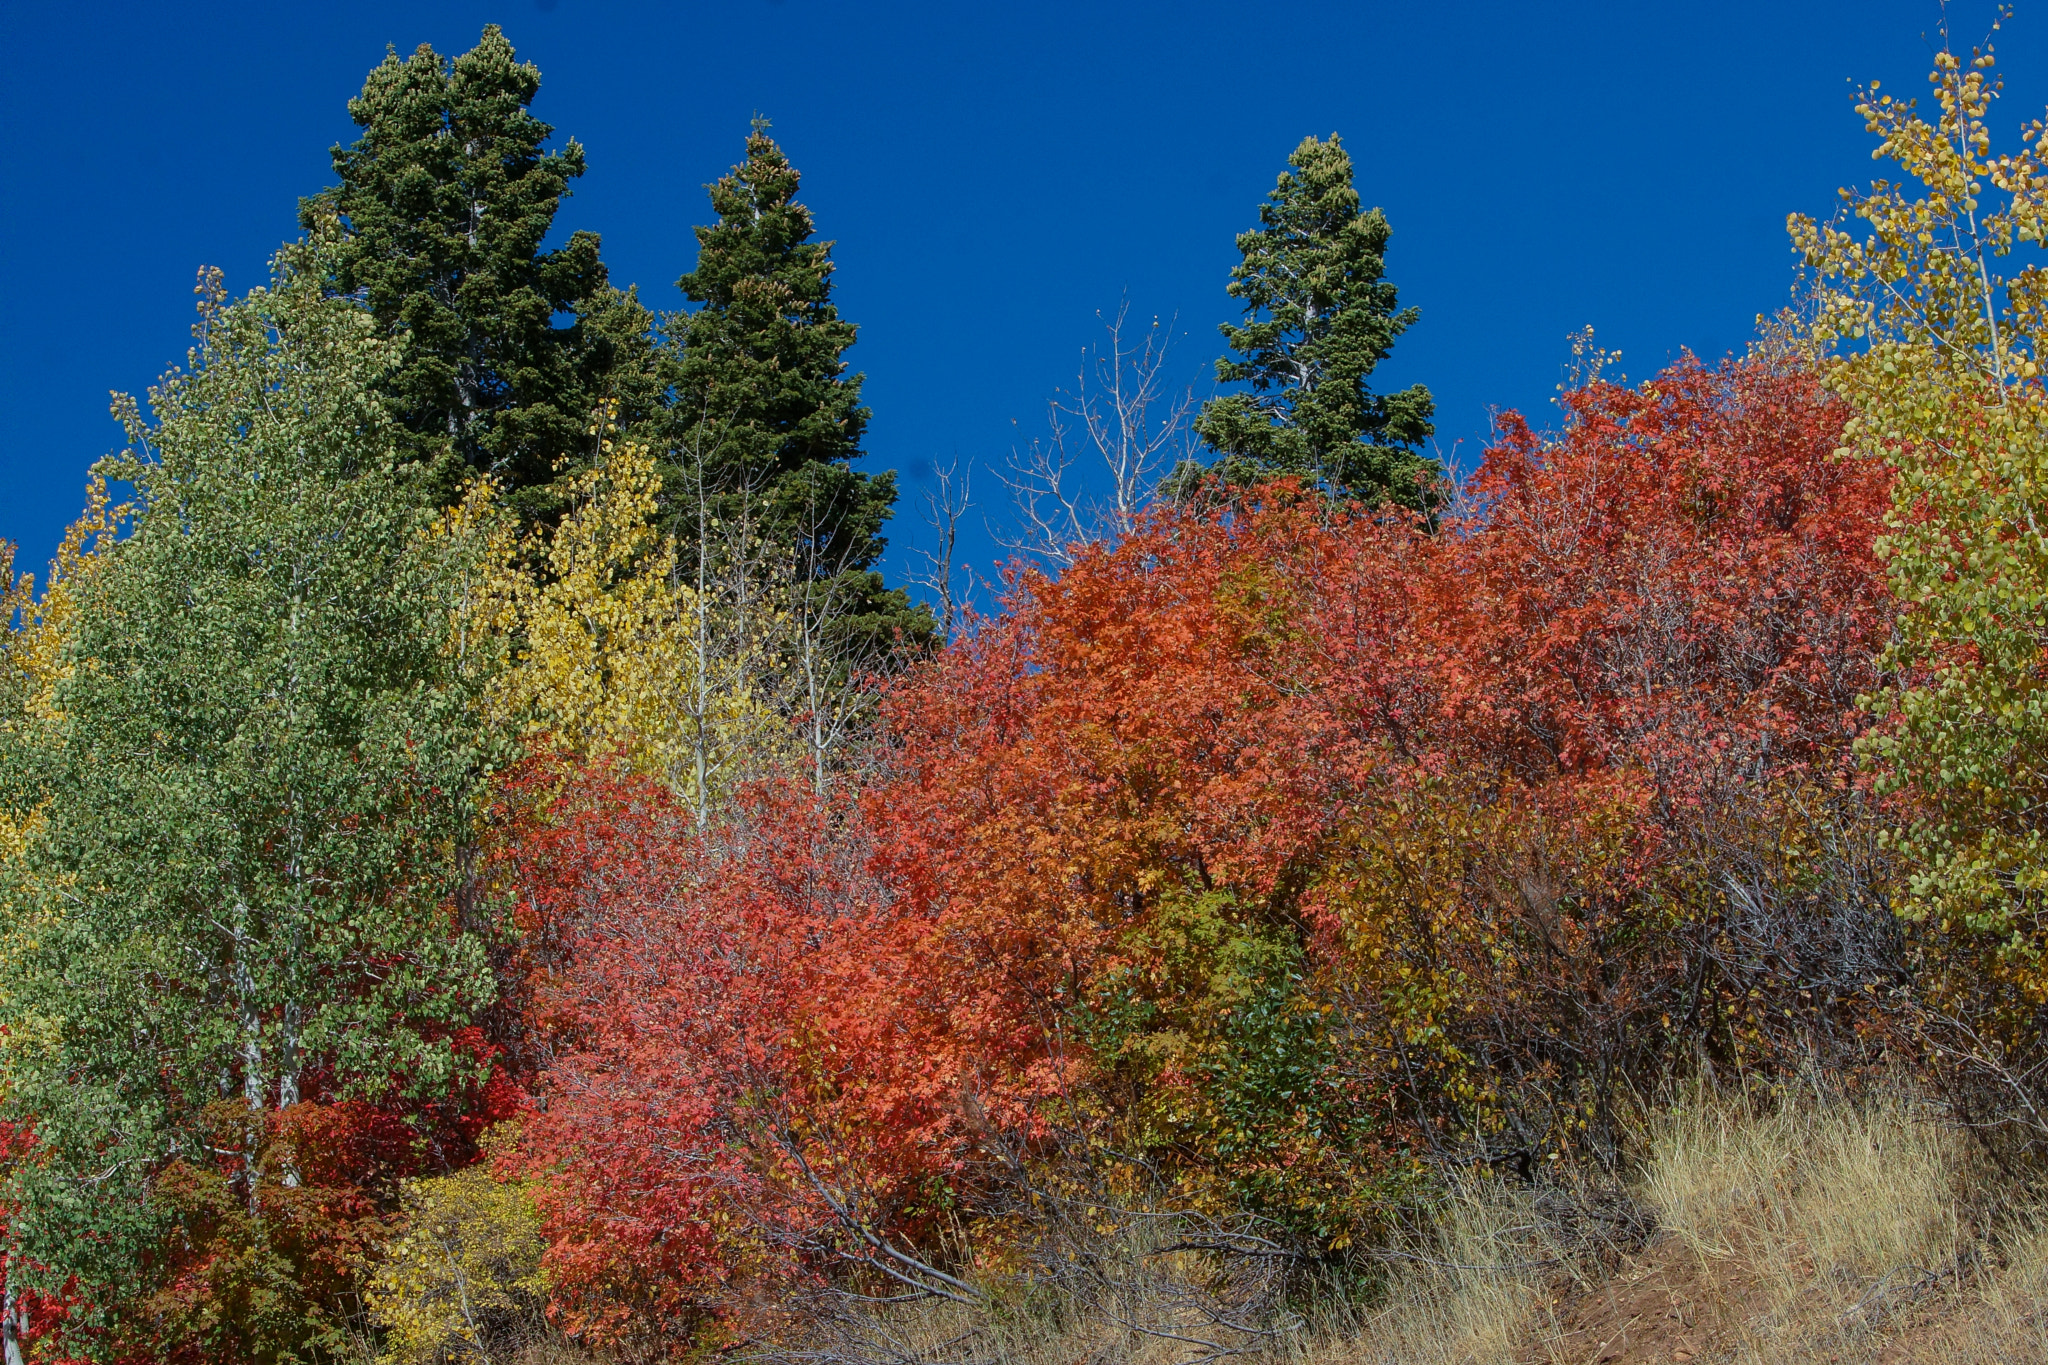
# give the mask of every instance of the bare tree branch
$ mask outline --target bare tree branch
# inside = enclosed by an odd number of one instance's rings
[[[1192,384],[1177,387],[1167,378],[1173,320],[1153,319],[1141,333],[1131,324],[1127,299],[1103,325],[1108,339],[1087,349],[1073,389],[1060,391],[1048,404],[1048,434],[1013,452],[1001,477],[1012,494],[1022,525],[996,538],[1008,548],[1060,566],[1071,562],[1076,548],[1129,534],[1149,505],[1161,477],[1193,450],[1192,419],[1199,405]]]
[[[917,550],[924,566],[908,575],[909,581],[927,591],[939,604],[942,639],[951,640],[963,609],[969,604],[973,581],[971,568],[963,590],[956,593],[958,534],[961,521],[971,506],[972,463],[963,471],[958,461],[934,468],[935,485],[922,493],[922,519],[935,533],[937,550]]]

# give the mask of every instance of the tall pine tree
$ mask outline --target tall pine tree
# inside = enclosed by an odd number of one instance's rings
[[[1433,399],[1420,383],[1393,394],[1376,394],[1367,381],[1419,313],[1415,308],[1399,309],[1395,286],[1385,279],[1384,256],[1391,229],[1380,209],[1361,210],[1350,157],[1335,134],[1327,142],[1310,136],[1297,147],[1260,212],[1260,226],[1236,238],[1242,257],[1227,291],[1244,305],[1245,324],[1220,327],[1234,356],[1218,361],[1218,379],[1250,388],[1210,400],[1196,420],[1197,433],[1222,456],[1214,470],[1229,485],[1283,475],[1297,475],[1340,496],[1426,507],[1441,467],[1417,449],[1432,433]],[[1183,468],[1171,483],[1188,489],[1201,471]]]
[[[758,119],[746,142],[746,160],[708,188],[718,222],[697,228],[697,266],[676,282],[694,307],[671,321],[673,396],[664,443],[672,463],[667,479],[672,515],[684,539],[710,533],[698,520],[751,518],[768,544],[796,553],[806,577],[837,582],[859,635],[878,643],[900,626],[921,637],[932,630],[927,613],[912,612],[902,591],[887,591],[872,568],[886,545],[881,533],[896,501],[895,474],[855,471],[869,412],[859,401],[863,375],[848,374],[844,354],[857,335],[832,302],[832,242],[815,240],[810,210],[795,200],[801,177]]]
[[[493,24],[474,48],[449,62],[424,45],[404,60],[394,50],[370,74],[348,111],[363,131],[353,146],[332,149],[340,184],[302,203],[303,224],[338,215],[348,234],[333,266],[337,291],[361,297],[385,332],[409,341],[403,360],[384,385],[411,457],[432,462],[444,497],[452,494],[465,470],[493,472],[530,511],[543,508],[558,465],[588,453],[591,412],[607,396],[619,399],[626,422],[642,420],[660,402],[649,337],[652,318],[631,294],[610,287],[595,234],[578,231],[559,249],[541,249],[571,181],[585,172],[584,151],[573,139],[557,151],[544,149],[554,130],[529,112],[541,77]]]

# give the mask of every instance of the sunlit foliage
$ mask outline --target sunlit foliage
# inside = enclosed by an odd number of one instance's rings
[[[787,618],[769,583],[741,577],[700,553],[686,566],[674,539],[657,531],[659,474],[645,446],[618,442],[602,427],[592,433],[600,452],[592,467],[565,482],[567,511],[557,526],[536,528],[520,540],[497,512],[489,485],[481,485],[445,525],[451,541],[480,549],[485,564],[465,602],[465,638],[490,661],[485,706],[489,721],[585,760],[616,761],[667,786],[702,814],[736,783],[793,748],[786,725],[771,705]]]
[[[446,1360],[489,1360],[492,1346],[506,1337],[532,1333],[547,1297],[548,1278],[541,1266],[543,1246],[538,1215],[524,1186],[498,1179],[486,1163],[446,1176],[407,1181],[402,1192],[402,1231],[385,1248],[368,1292],[370,1316],[387,1331],[384,1359],[403,1365],[433,1365]]]
[[[1928,984],[1957,1054],[2012,1076],[2031,1067],[2048,1012],[2048,940],[2041,914],[2048,888],[2048,853],[2038,812],[2048,789],[2048,695],[2042,688],[2048,632],[2048,550],[2037,505],[2048,486],[2048,392],[2041,371],[2048,334],[2048,168],[2040,120],[2023,127],[2017,148],[1995,150],[1989,120],[1999,87],[1989,47],[1967,57],[1942,50],[1929,79],[1934,108],[1869,87],[1857,109],[1902,178],[1843,193],[1842,219],[1825,226],[1794,216],[1792,234],[1819,277],[1819,337],[1838,344],[1826,380],[1856,411],[1844,439],[1856,458],[1895,467],[1898,477],[1880,551],[1901,610],[1897,638],[1886,659],[1896,678],[1869,702],[1888,721],[1868,749],[1896,802],[1897,842],[1910,870],[1901,904],[1930,947]]]

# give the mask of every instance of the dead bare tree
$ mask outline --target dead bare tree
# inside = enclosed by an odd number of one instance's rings
[[[871,636],[857,618],[871,576],[834,549],[824,512],[814,506],[799,531],[788,564],[785,696],[783,704],[796,729],[816,795],[823,797],[839,764],[866,735],[881,695],[882,681],[899,659],[902,642]]]
[[[940,607],[941,639],[951,640],[963,609],[970,603],[973,584],[972,569],[968,569],[965,585],[956,589],[961,567],[956,563],[960,525],[971,505],[972,463],[963,472],[958,461],[934,468],[935,486],[925,489],[922,495],[922,519],[934,532],[936,548],[916,550],[924,564],[908,575],[911,582],[927,591]]]
[[[693,657],[671,700],[686,732],[680,767],[670,777],[671,787],[686,793],[700,829],[707,825],[726,797],[744,781],[794,760],[795,750],[779,718],[786,689],[788,572],[763,525],[767,502],[766,473],[740,470],[716,481],[708,476],[725,438],[724,424],[705,422],[691,445],[672,452],[685,463],[687,510],[694,528],[677,557],[674,572],[686,610],[687,646]],[[718,432],[708,443],[702,432]]]
[[[1192,418],[1198,407],[1193,384],[1176,386],[1169,376],[1173,320],[1152,319],[1140,335],[1132,325],[1126,299],[1104,323],[1107,340],[1087,348],[1073,390],[1061,390],[1048,404],[1048,433],[1012,453],[1002,477],[1017,505],[1021,526],[997,539],[1009,548],[1056,565],[1070,563],[1077,547],[1128,534],[1145,511],[1162,476],[1193,451]]]
[[[675,571],[690,604],[685,646],[694,652],[691,671],[671,700],[684,725],[684,754],[673,785],[692,793],[691,806],[700,828],[709,823],[722,798],[748,779],[781,768],[803,771],[820,796],[866,729],[879,695],[879,681],[895,663],[900,642],[876,636],[877,625],[860,617],[875,577],[849,560],[853,551],[836,532],[832,510],[812,499],[788,527],[775,524],[769,471],[732,470],[711,478],[722,436],[684,449],[686,510],[694,520],[693,542]],[[937,503],[956,523],[965,510],[964,485],[956,496],[949,471]]]

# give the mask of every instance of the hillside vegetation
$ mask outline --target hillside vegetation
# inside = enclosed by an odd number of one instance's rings
[[[990,611],[971,610],[943,553],[919,605],[878,571],[894,475],[858,470],[868,415],[797,175],[760,121],[713,197],[682,314],[657,318],[608,281],[594,236],[540,249],[581,153],[530,115],[539,77],[493,28],[469,54],[387,59],[350,108],[362,130],[263,287],[235,299],[202,274],[194,349],[140,404],[44,582],[0,571],[0,1349],[15,1362],[783,1361],[811,1365],[1055,1365],[1060,1362],[2006,1361],[2048,1347],[2048,901],[2048,546],[2035,505],[2048,485],[2048,179],[2039,126],[1994,149],[1992,56],[1939,53],[1927,110],[1871,89],[1857,107],[1899,179],[1847,194],[1837,222],[1790,221],[1806,288],[1744,355],[1619,381],[1588,338],[1548,430],[1512,412],[1461,480],[1428,458],[1429,391],[1375,392],[1370,377],[1414,317],[1384,275],[1389,233],[1337,137],[1300,143],[1240,247],[1218,399],[1173,401],[1157,335],[1124,328],[1010,471],[1021,544]],[[966,511],[949,472],[928,507],[946,545]]]

